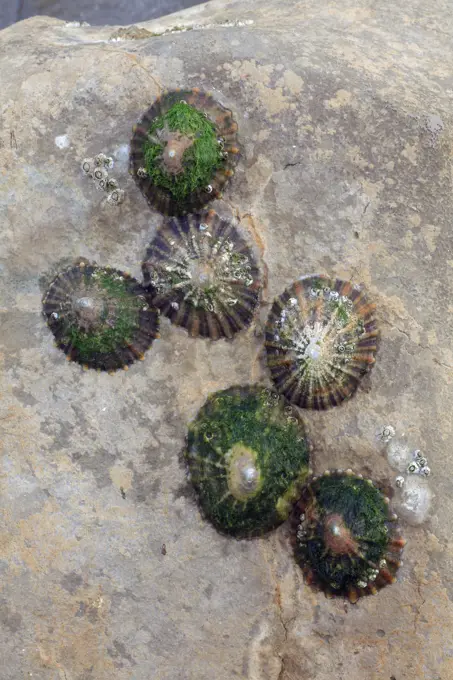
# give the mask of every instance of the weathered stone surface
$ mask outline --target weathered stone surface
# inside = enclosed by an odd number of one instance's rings
[[[429,8],[419,0],[405,2],[250,0],[243,2],[216,2],[143,26],[152,33],[186,25],[195,30],[126,41],[111,41],[112,28],[67,27],[63,22],[39,17],[1,32],[0,233],[1,376],[0,639],[3,680],[181,679],[320,680],[448,680],[453,677],[452,629],[453,497],[448,464],[453,443],[450,409],[453,379],[452,324],[452,40],[450,2],[441,0]],[[127,172],[127,148],[132,124],[163,88],[189,85],[213,90],[238,117],[245,153],[223,209],[232,210],[261,242],[270,275],[266,302],[302,273],[322,272],[365,282],[378,304],[383,336],[377,367],[352,401],[328,413],[306,414],[315,448],[314,468],[351,467],[381,480],[394,478],[376,438],[376,430],[388,423],[407,433],[414,446],[426,450],[433,470],[434,512],[427,525],[404,529],[409,541],[398,584],[353,606],[314,594],[305,586],[290,553],[285,526],[266,539],[238,543],[221,536],[201,520],[178,459],[188,423],[211,391],[266,378],[259,335],[252,330],[231,343],[195,341],[163,320],[162,337],[139,365],[113,376],[84,373],[57,351],[40,314],[42,287],[61,262],[81,256],[140,275],[139,263],[161,219],[148,208]],[[127,196],[121,207],[111,207],[80,170],[81,159],[102,151],[117,158],[113,172]]]

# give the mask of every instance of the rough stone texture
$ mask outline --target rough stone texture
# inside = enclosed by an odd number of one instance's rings
[[[405,2],[246,0],[232,3],[215,2],[144,26],[152,33],[184,24],[195,29],[136,40],[111,42],[112,29],[66,27],[61,21],[39,18],[14,25],[0,34],[1,130],[0,134],[1,362],[0,425],[1,440],[0,627],[3,680],[198,679],[303,680],[449,680],[453,678],[452,493],[449,460],[453,442],[450,410],[453,380],[452,323],[452,27],[450,2]],[[352,401],[328,413],[306,414],[315,448],[314,468],[351,466],[382,481],[394,477],[376,440],[376,429],[390,423],[428,453],[436,496],[431,520],[421,528],[404,527],[409,541],[398,584],[352,606],[310,592],[291,556],[285,526],[265,539],[239,543],[220,536],[201,519],[178,459],[188,423],[211,391],[266,378],[258,329],[229,342],[193,341],[163,320],[162,336],[145,360],[126,373],[102,376],[67,363],[56,348],[39,312],[43,284],[62,261],[81,256],[140,274],[139,262],[161,218],[150,211],[127,173],[126,147],[133,122],[163,88],[189,85],[211,89],[236,112],[246,153],[225,200],[261,243],[270,278],[264,305],[302,273],[322,272],[365,282],[378,304],[383,336],[377,367]],[[122,207],[112,209],[80,171],[80,159],[101,151],[117,157],[114,173],[127,195]]]

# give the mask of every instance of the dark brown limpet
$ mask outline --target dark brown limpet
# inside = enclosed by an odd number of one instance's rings
[[[48,325],[55,337],[56,345],[66,353],[68,360],[77,361],[85,367],[108,371],[114,371],[120,368],[125,369],[136,360],[144,358],[144,354],[158,335],[159,319],[158,310],[152,306],[148,291],[132,277],[121,271],[107,267],[100,267],[82,262],[59,273],[52,282],[43,299],[43,312]]]
[[[198,211],[210,201],[219,197],[225,185],[233,175],[239,156],[239,147],[237,137],[237,125],[231,112],[214,99],[212,95],[196,89],[190,90],[175,90],[166,92],[155,101],[134,127],[130,153],[130,171],[140,189],[151,206],[165,215],[180,215]]]
[[[303,489],[300,499],[295,506],[291,516],[292,541],[296,559],[302,569],[307,583],[325,592],[327,596],[339,595],[346,596],[353,604],[362,596],[372,594],[396,580],[396,573],[401,564],[401,555],[405,542],[395,524],[397,518],[389,506],[389,501],[371,481],[350,471],[334,470],[311,478]]]
[[[153,303],[173,324],[185,327],[192,337],[206,337],[216,340],[223,337],[232,338],[237,332],[251,325],[259,300],[261,285],[261,275],[253,252],[232,221],[220,217],[213,211],[206,211],[197,215],[191,215],[166,220],[148,248],[143,265],[144,280],[150,291]]]

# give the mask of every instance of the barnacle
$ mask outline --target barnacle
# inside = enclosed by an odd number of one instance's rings
[[[215,340],[222,337],[230,338],[237,332],[250,325],[258,302],[261,285],[260,273],[252,250],[231,221],[219,217],[214,211],[206,211],[197,215],[190,215],[168,220],[162,226],[148,248],[143,266],[145,283],[150,287],[154,305],[176,325],[184,326],[192,337],[209,337]]]
[[[274,301],[265,329],[267,362],[275,387],[291,402],[305,408],[324,409],[337,405],[353,395],[361,379],[374,363],[379,334],[374,313],[375,308],[369,301],[364,291],[348,282],[319,275],[300,278]]]
[[[90,177],[93,177],[93,173],[96,168],[97,167],[94,159],[92,158],[84,158],[81,164],[81,168],[84,174]]]
[[[122,190],[114,188],[108,195],[107,198],[107,202],[112,205],[120,205],[124,200],[125,194],[124,190]]]
[[[191,479],[196,490],[202,511],[219,531],[239,537],[247,537],[261,534],[275,527],[286,519],[308,473],[309,449],[303,422],[297,414],[293,414],[278,394],[263,387],[248,386],[244,387],[234,387],[212,394],[189,427],[186,455]]]
[[[43,311],[58,346],[64,351],[68,358],[89,367],[110,371],[126,367],[137,359],[141,359],[156,337],[159,323],[158,312],[151,304],[147,291],[132,277],[115,269],[99,267],[82,262],[59,273],[51,284],[43,300]]]
[[[158,98],[135,126],[131,142],[130,171],[140,189],[151,205],[163,214],[180,215],[199,210],[211,200],[219,195],[222,188],[233,174],[239,153],[237,138],[237,126],[230,111],[214,100],[212,96],[196,89],[170,91]]]

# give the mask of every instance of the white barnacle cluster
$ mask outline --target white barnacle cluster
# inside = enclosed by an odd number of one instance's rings
[[[229,240],[226,245],[226,251],[220,256],[222,275],[225,280],[230,279],[237,282],[240,282],[246,286],[253,285],[252,265],[249,257],[243,253],[233,252],[234,244]]]
[[[304,543],[306,539],[308,534],[305,520],[305,515],[303,512],[300,516],[300,522],[297,528],[297,538],[299,542]]]
[[[81,166],[82,172],[93,180],[97,189],[107,193],[107,202],[111,205],[118,205],[122,203],[124,199],[125,192],[119,188],[117,180],[109,176],[109,172],[113,167],[113,159],[101,153],[92,158],[85,158],[82,162]]]
[[[279,394],[270,389],[266,388],[264,391],[264,405],[270,407],[276,406],[279,402],[280,398]]]
[[[221,136],[217,141],[219,145],[221,152],[221,154],[222,158],[227,159],[228,157],[228,152],[224,150],[225,145],[225,141]]]
[[[406,440],[403,434],[397,438],[394,426],[386,425],[379,430],[378,437],[384,444],[387,458],[390,465],[399,472],[394,481],[396,489],[396,505],[398,514],[406,520],[409,524],[418,525],[426,520],[430,510],[433,494],[427,479],[431,474],[431,470],[429,466],[427,457],[418,449],[413,449]]]

